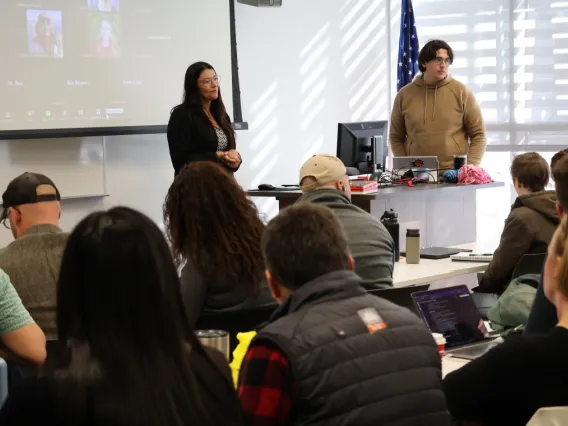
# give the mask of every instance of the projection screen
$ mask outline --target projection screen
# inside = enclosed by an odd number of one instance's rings
[[[221,79],[222,96],[232,118],[231,52],[229,0],[55,0],[31,1],[1,0],[0,5],[0,56],[2,60],[0,70],[0,137],[19,131],[38,133],[69,129],[90,130],[115,129],[109,133],[120,134],[120,129],[139,133],[152,126],[167,125],[170,109],[181,101],[185,70],[193,61],[211,62]]]

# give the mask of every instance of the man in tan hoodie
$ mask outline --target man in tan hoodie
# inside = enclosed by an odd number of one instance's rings
[[[423,47],[418,57],[419,67],[421,74],[398,92],[394,102],[391,118],[389,141],[394,156],[438,156],[440,171],[453,169],[453,158],[455,154],[468,154],[467,163],[475,165],[480,165],[486,146],[486,134],[481,111],[472,93],[460,82],[452,78],[448,72],[454,56],[451,47],[443,40],[431,40]]]

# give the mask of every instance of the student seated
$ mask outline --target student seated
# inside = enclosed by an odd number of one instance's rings
[[[441,385],[441,361],[432,335],[420,320],[408,310],[371,294],[363,288],[361,278],[353,272],[354,264],[342,226],[335,214],[327,207],[309,203],[300,203],[285,209],[267,225],[262,241],[262,247],[267,269],[266,274],[273,296],[280,304],[266,325],[259,329],[248,350],[241,367],[238,392],[247,425],[342,425],[365,426],[385,425],[416,426],[436,426],[449,425],[449,418]]]
[[[499,245],[480,282],[480,286],[474,291],[501,294],[506,288],[510,281],[515,268],[518,263],[525,254],[544,253],[559,222],[558,215],[556,211],[556,192],[544,190],[549,182],[549,164],[537,153],[531,152],[515,156],[511,166],[511,175],[515,189],[518,195],[505,222]]]
[[[38,379],[28,379],[11,391],[0,413],[0,425],[30,426],[40,424],[64,426],[88,426],[119,425],[123,426],[242,425],[241,411],[231,380],[227,362],[219,351],[204,350],[187,321],[180,296],[178,275],[167,244],[160,230],[149,218],[131,209],[119,207],[89,215],[78,224],[71,234],[63,257],[57,289],[57,320],[59,340],[66,343],[67,351],[53,364],[47,366]]]
[[[0,250],[0,268],[6,272],[21,298],[26,308],[43,331],[48,341],[57,340],[56,319],[56,285],[64,249],[69,235],[63,232],[59,225],[61,215],[60,194],[53,181],[44,175],[26,172],[11,181],[2,196],[3,210],[0,220],[11,230],[15,240],[6,247]]]
[[[542,275],[525,329],[525,333],[538,333],[547,332],[556,325],[557,315],[554,305],[545,297],[543,289],[543,278]],[[568,211],[568,149],[564,149],[556,153],[551,160],[551,169],[557,197],[557,202],[556,209],[561,219]]]
[[[363,286],[369,289],[384,288],[392,287],[392,278],[394,266],[394,243],[392,237],[381,222],[377,218],[351,203],[351,192],[346,167],[339,158],[324,153],[310,158],[302,166],[300,172],[300,184],[303,194],[297,202],[309,202],[323,205],[333,210],[338,217],[346,233],[350,251],[355,260],[355,271],[362,279]]]
[[[241,310],[273,303],[263,275],[264,265],[260,245],[261,237],[265,227],[254,203],[237,183],[232,174],[213,162],[189,162],[176,177],[167,194],[164,206],[164,220],[174,255],[179,265],[186,263],[181,273],[181,284],[182,296],[191,327],[195,326],[203,314]]]
[[[555,305],[558,315],[557,326],[545,334],[534,334],[512,337],[486,354],[448,375],[444,381],[444,389],[451,414],[461,421],[468,421],[487,426],[524,426],[539,408],[545,407],[568,406],[568,393],[565,388],[568,381],[568,306],[568,221],[565,215],[548,248],[548,255],[544,270],[544,291],[548,299]]]

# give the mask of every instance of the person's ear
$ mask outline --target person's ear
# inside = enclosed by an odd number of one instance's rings
[[[350,271],[354,271],[355,269],[355,262],[353,256],[350,254],[348,258],[348,268]]]
[[[564,209],[560,203],[556,203],[555,208],[556,206],[556,211],[559,218],[562,218],[566,213]]]
[[[14,222],[15,223],[19,225],[20,224],[22,219],[21,214],[18,210],[12,207],[10,207],[10,212],[9,214],[12,219]]]
[[[281,288],[278,284],[269,270],[267,269],[265,272],[266,279],[272,296],[278,303],[282,303],[283,301],[283,297],[282,293]]]
[[[335,186],[337,190],[345,193],[346,191],[346,187],[344,183],[341,180],[336,182]]]

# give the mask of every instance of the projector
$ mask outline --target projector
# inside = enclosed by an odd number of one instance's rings
[[[258,7],[281,7],[282,5],[282,0],[237,0],[237,2],[243,4]]]

